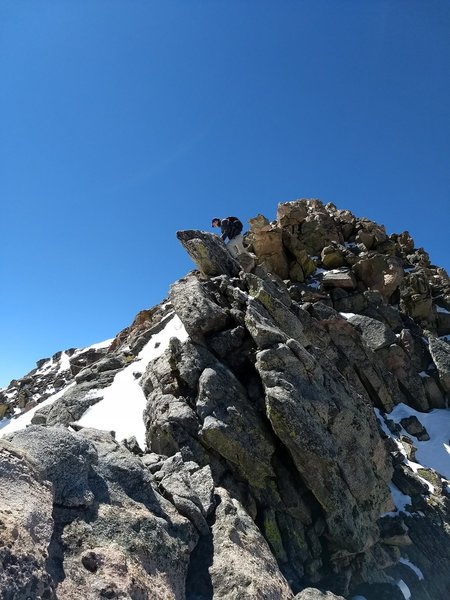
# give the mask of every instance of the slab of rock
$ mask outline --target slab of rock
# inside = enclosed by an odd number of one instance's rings
[[[40,467],[43,478],[53,483],[54,495],[54,500],[57,504],[68,507],[89,506],[93,501],[93,496],[88,483],[88,477],[91,466],[97,459],[97,454],[93,446],[80,437],[64,428],[60,427],[45,427],[37,425],[33,425],[6,436],[7,440],[30,456]]]
[[[352,324],[361,334],[363,339],[370,348],[375,351],[388,346],[397,342],[397,338],[393,331],[381,322],[372,318],[360,315],[354,315],[348,319],[348,322]]]
[[[379,291],[385,298],[389,298],[400,285],[404,276],[403,268],[400,260],[395,257],[386,256],[381,254],[374,254],[360,259],[352,268],[357,278],[363,282],[369,289]]]
[[[403,418],[400,422],[404,429],[411,435],[415,437],[420,441],[427,441],[431,439],[426,429],[420,422],[416,416],[411,416],[406,418]]]
[[[56,600],[55,586],[53,580],[46,571],[46,560],[53,531],[52,506],[53,499],[52,486],[47,482],[43,481],[41,473],[35,464],[27,458],[25,453],[4,441],[0,443],[0,565],[0,597],[7,599],[46,598],[50,600]]]
[[[219,236],[211,233],[197,230],[185,230],[176,232],[177,237],[199,269],[205,276],[213,276],[223,274],[233,276],[238,274],[240,270],[240,265],[232,256],[227,249],[225,244]]]
[[[450,394],[450,344],[440,339],[431,337],[429,340],[429,349],[434,362],[438,371],[440,383],[447,394]]]
[[[224,329],[230,320],[230,316],[227,310],[218,305],[205,286],[194,275],[190,275],[174,283],[170,289],[170,298],[177,314],[181,320],[187,332],[193,340],[199,339],[205,334]]]
[[[356,280],[353,274],[350,270],[332,270],[323,274],[322,284],[326,288],[332,288],[355,289],[356,287]]]

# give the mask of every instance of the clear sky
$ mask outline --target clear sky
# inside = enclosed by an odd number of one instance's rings
[[[111,337],[130,323],[138,311],[163,300],[171,283],[194,267],[174,236],[177,229],[197,228],[209,230],[211,217],[237,214],[244,221],[260,212],[273,220],[278,202],[313,196],[385,224],[389,233],[409,230],[419,246],[424,246],[435,263],[449,269],[450,157],[450,3],[446,0],[119,0],[1,0],[0,5],[0,187],[1,209],[0,268],[0,386],[32,369],[36,360],[66,348],[84,346]]]

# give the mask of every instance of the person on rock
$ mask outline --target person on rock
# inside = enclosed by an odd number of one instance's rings
[[[212,227],[220,228],[222,233],[221,237],[224,242],[228,239],[227,247],[231,255],[235,258],[246,251],[243,245],[243,237],[242,233],[243,225],[241,221],[236,217],[231,216],[223,219],[217,218],[212,218]]]

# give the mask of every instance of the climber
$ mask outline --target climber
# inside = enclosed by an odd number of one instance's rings
[[[212,218],[212,227],[220,227],[222,233],[221,237],[224,242],[228,239],[227,247],[232,256],[236,258],[240,254],[244,253],[245,249],[243,245],[243,237],[242,233],[243,225],[241,221],[236,217],[231,216],[224,219],[216,218]]]

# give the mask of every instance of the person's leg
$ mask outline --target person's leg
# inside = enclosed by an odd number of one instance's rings
[[[240,234],[233,238],[228,242],[227,247],[234,258],[245,252],[245,249],[243,245],[243,236],[244,235]]]

